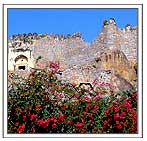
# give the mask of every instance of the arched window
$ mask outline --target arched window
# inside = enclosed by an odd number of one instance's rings
[[[23,61],[21,60],[26,60],[28,63],[28,58],[27,57],[23,55],[20,55],[15,58],[15,63],[20,60]]]

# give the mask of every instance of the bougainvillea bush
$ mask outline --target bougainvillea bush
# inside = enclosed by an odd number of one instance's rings
[[[111,94],[110,96],[102,97],[97,91],[91,90],[89,91],[66,82],[64,83],[58,80],[56,74],[60,74],[59,65],[58,63],[50,63],[49,68],[42,70],[35,70],[31,73],[27,79],[22,79],[18,86],[14,83],[11,88],[8,92],[8,133],[137,133],[137,93],[132,91],[122,92],[116,95]]]

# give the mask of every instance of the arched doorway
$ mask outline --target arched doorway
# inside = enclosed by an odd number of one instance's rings
[[[28,58],[27,57],[23,55],[20,55],[16,57],[15,60],[14,70],[17,71],[24,71],[28,70]]]

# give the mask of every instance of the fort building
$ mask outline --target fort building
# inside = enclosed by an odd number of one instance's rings
[[[17,72],[21,71],[23,72],[27,72],[31,69],[30,68],[34,67],[34,59],[32,55],[32,50],[29,48],[25,48],[25,49],[21,47],[17,48],[12,48],[14,47],[10,46],[8,48],[8,71],[13,71]]]

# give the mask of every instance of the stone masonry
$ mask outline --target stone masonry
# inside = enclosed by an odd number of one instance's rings
[[[103,71],[111,70],[114,74],[119,75],[124,79],[134,85],[134,79],[135,81],[137,76],[134,69],[134,65],[137,64],[137,27],[132,28],[128,23],[125,28],[121,29],[117,27],[116,23],[111,18],[109,21],[105,21],[103,25],[101,33],[90,43],[85,42],[80,33],[78,32],[72,35],[69,34],[67,35],[49,34],[39,35],[36,33],[31,34],[15,35],[10,39],[8,43],[9,49],[9,58],[11,58],[8,63],[10,67],[7,69],[11,71],[16,71],[12,69],[16,62],[14,61],[18,55],[13,55],[17,47],[17,51],[18,52],[14,54],[22,55],[26,56],[28,63],[28,67],[37,67],[42,69],[47,67],[50,61],[59,61],[62,73],[59,79],[65,79],[66,81],[79,83],[84,82],[88,82],[92,83],[96,76],[99,76],[100,72],[105,72]],[[41,58],[36,65],[34,60],[38,58],[40,55]],[[27,50],[32,50],[27,52],[23,49],[27,47]],[[22,50],[18,50],[20,47]]]

